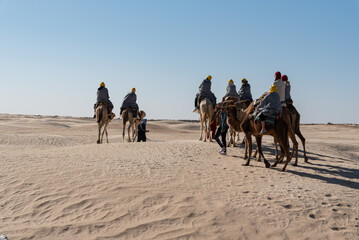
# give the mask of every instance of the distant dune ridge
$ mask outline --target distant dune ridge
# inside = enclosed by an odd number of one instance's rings
[[[95,119],[85,118],[32,116],[0,114],[0,236],[4,234],[9,240],[20,239],[223,239],[359,239],[359,125],[304,125],[300,127],[307,141],[307,153],[310,163],[304,164],[300,143],[299,167],[288,165],[286,172],[279,172],[281,164],[273,169],[266,169],[262,163],[253,160],[248,168],[243,166],[243,147],[229,148],[227,157],[218,154],[219,146],[215,143],[204,143],[199,141],[199,123],[187,121],[148,121],[148,143],[122,143],[121,121],[115,119],[108,126],[110,144],[97,144],[97,125]],[[272,137],[264,137],[264,155],[272,164],[274,155],[273,141]]]

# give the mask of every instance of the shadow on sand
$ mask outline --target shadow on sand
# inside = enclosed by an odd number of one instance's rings
[[[298,166],[292,166],[286,170],[289,173],[295,174],[299,176],[315,179],[321,180],[325,182],[355,189],[359,189],[359,168],[349,168],[340,166],[332,165],[332,163],[356,162],[356,159],[349,159],[310,152],[307,151],[307,155],[309,159],[309,163],[304,163],[303,151],[299,149],[298,156]],[[272,164],[274,163],[274,159],[275,151],[273,146],[262,146],[263,153],[267,160]],[[297,171],[296,169],[301,169],[308,169],[312,170],[316,172],[315,174],[311,173]],[[241,154],[231,155],[236,158],[243,159]],[[252,155],[254,152],[256,147],[253,143],[253,148]],[[256,161],[256,158],[251,157],[251,161]],[[290,165],[294,163],[294,159],[291,159]],[[244,151],[243,145],[238,148],[240,148]],[[331,160],[325,160],[322,158],[327,158]],[[278,165],[279,168],[282,165]],[[276,167],[275,170],[279,170]]]

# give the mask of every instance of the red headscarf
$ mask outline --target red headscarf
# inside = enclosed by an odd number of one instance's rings
[[[288,81],[288,79],[287,75],[283,75],[281,79],[283,80],[281,81]]]
[[[281,74],[278,70],[275,74],[275,80],[281,79]]]

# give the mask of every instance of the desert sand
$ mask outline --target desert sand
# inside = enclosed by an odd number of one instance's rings
[[[288,165],[286,173],[277,171],[284,165],[280,164],[275,168],[265,169],[263,162],[251,161],[251,166],[243,166],[243,146],[228,149],[228,156],[218,155],[219,146],[215,143],[199,142],[199,123],[174,121],[148,121],[148,143],[123,143],[120,119],[115,119],[109,126],[109,143],[97,144],[97,125],[94,119],[86,118],[32,116],[1,114],[0,119],[0,235],[5,233],[9,240],[24,239],[196,239],[359,239],[359,127],[343,125],[301,125],[302,132],[307,140],[307,152],[310,162],[305,164],[300,151],[298,166]],[[274,162],[273,138],[264,136],[264,154],[270,162]],[[302,150],[301,142],[298,149]]]

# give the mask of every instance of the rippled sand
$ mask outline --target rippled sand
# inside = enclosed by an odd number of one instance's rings
[[[219,148],[216,143],[204,143],[199,141],[199,124],[174,121],[149,121],[148,126],[148,143],[122,143],[122,133],[120,121],[116,119],[109,126],[109,144],[96,144],[97,126],[94,119],[11,115],[0,115],[0,235],[5,234],[10,240],[21,239],[226,239],[358,239],[359,231],[359,126],[327,125],[303,125],[301,130],[307,141],[307,150],[310,163],[304,163],[301,151],[298,166],[289,165],[284,173],[278,171],[282,164],[273,169],[264,169],[264,164],[253,159],[249,167],[243,167],[243,147],[229,148],[227,157],[217,154]],[[264,155],[273,163],[273,140],[269,137],[264,137]]]

